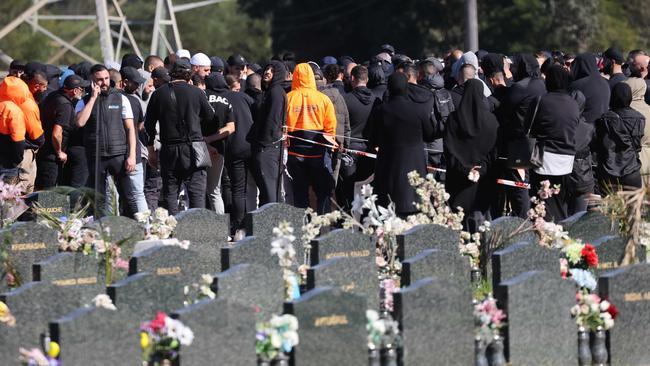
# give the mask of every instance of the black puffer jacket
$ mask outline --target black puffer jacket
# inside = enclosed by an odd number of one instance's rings
[[[640,170],[641,166],[638,153],[641,151],[641,138],[643,137],[646,120],[640,113],[629,107],[625,107],[617,110],[607,112],[600,118],[596,122],[596,135],[597,141],[596,146],[599,146],[598,157],[598,171],[614,177],[622,177]]]

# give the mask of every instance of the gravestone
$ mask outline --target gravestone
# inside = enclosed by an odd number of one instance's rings
[[[133,275],[141,272],[147,272],[153,275],[161,277],[173,277],[182,283],[189,284],[193,282],[197,282],[202,274],[212,274],[215,270],[210,261],[203,257],[197,252],[192,249],[183,249],[177,246],[156,246],[140,252],[136,254],[130,259],[129,266],[129,275]]]
[[[358,258],[334,257],[308,269],[307,274],[307,289],[313,289],[317,287],[329,287],[338,288],[343,291],[363,296],[366,300],[368,308],[379,309],[379,281],[377,275],[377,267],[374,262],[370,262],[365,258]]]
[[[558,224],[562,226],[565,231],[569,229],[572,226],[579,220],[588,212],[586,211],[581,211],[574,214],[559,222]]]
[[[505,248],[513,244],[523,242],[538,243],[539,239],[537,235],[532,229],[532,224],[529,220],[525,220],[518,217],[507,216],[503,216],[492,221],[490,230],[483,235],[482,244],[480,248],[481,264],[481,268],[484,278],[491,280],[492,276],[492,264],[491,266],[492,254],[497,250]]]
[[[256,356],[254,343],[255,335],[255,315],[251,306],[224,299],[207,299],[200,302],[178,310],[172,313],[171,317],[179,320],[194,332],[194,340],[190,346],[182,348],[180,354],[180,364],[185,365],[213,365],[217,359],[218,364],[232,366],[247,366],[256,364]]]
[[[163,277],[154,275],[146,272],[141,272],[128,277],[112,285],[107,287],[107,293],[111,298],[116,307],[121,310],[133,313],[136,318],[142,320],[153,319],[158,311],[168,312],[183,306],[184,296],[183,291],[184,283],[174,276],[167,276]]]
[[[300,342],[294,349],[291,361],[291,366],[310,365],[366,365],[368,361],[366,325],[366,302],[364,298],[359,296],[331,288],[326,287],[313,289],[307,292],[299,299],[285,304],[285,313],[294,315],[298,319]]]
[[[355,258],[360,257],[371,263],[375,264],[375,244],[371,237],[351,229],[336,229],[310,242],[312,247],[310,257],[311,266],[315,266],[320,262],[328,260],[336,257]]]
[[[611,219],[602,213],[595,211],[589,211],[583,215],[567,228],[562,227],[566,231],[568,231],[570,237],[574,239],[580,239],[584,242],[590,242],[598,238],[608,235],[616,235],[619,229],[612,223]]]
[[[625,249],[628,240],[622,237],[615,235],[607,235],[589,242],[595,247],[598,257],[598,264],[596,272],[601,273],[605,271],[618,268],[625,254]],[[644,263],[646,260],[646,248],[641,246],[636,248],[636,256],[640,263]]]
[[[37,204],[46,212],[56,217],[67,217],[70,213],[70,205],[69,196],[51,191],[38,191],[28,194],[24,199],[25,203],[31,208],[36,204]],[[36,214],[30,209],[22,215],[19,220],[24,221],[30,221],[36,219]]]
[[[280,270],[275,271],[258,265],[250,264],[240,264],[216,275],[213,280],[212,289],[216,293],[218,298],[222,298],[239,301],[257,308],[262,319],[268,318],[273,314],[277,314],[281,311],[285,296],[284,281]]]
[[[295,237],[300,238],[302,234],[302,228],[304,221],[305,210],[283,203],[268,203],[257,209],[246,214],[244,221],[247,237],[252,235],[263,238],[273,237],[273,228],[277,227],[281,221],[286,221],[293,227]]]
[[[110,242],[115,243],[121,242],[121,257],[127,261],[132,254],[136,242],[144,239],[145,232],[142,224],[134,220],[124,216],[106,216],[88,225],[90,227],[100,232],[104,231],[108,228],[108,234],[107,236]]]
[[[474,346],[473,331],[474,323],[471,302],[472,296],[470,286],[448,279],[428,277],[415,282],[410,286],[402,289],[394,294],[396,320],[399,320],[403,339],[403,344],[400,358],[403,365],[430,365],[434,359],[436,364],[443,365],[472,365],[474,360]]]
[[[444,226],[435,224],[424,224],[415,226],[401,234],[397,236],[397,245],[398,243],[397,256],[403,260],[415,256],[423,250],[430,249],[441,249],[457,253],[460,240],[460,233]]]
[[[619,268],[602,274],[599,278],[599,286],[600,296],[609,301],[618,308],[619,314],[615,321],[614,327],[609,330],[609,353],[611,365],[647,365],[650,359],[650,347],[648,347],[648,339],[650,339],[650,296],[650,264],[644,263]]]
[[[406,259],[402,263],[401,287],[406,287],[419,280],[428,277],[436,277],[445,278],[456,281],[461,284],[469,287],[470,279],[470,264],[468,258],[456,253],[440,249],[429,249],[421,251],[417,256]]]
[[[93,298],[97,295],[105,292],[105,271],[103,262],[90,255],[87,256],[82,253],[74,253],[67,252],[63,253],[59,253],[33,265],[33,273],[34,281],[41,281],[55,286],[60,291],[59,298],[77,298],[83,303],[90,303]]]
[[[572,281],[562,279],[557,272],[553,273],[542,271],[529,271],[502,282],[495,289],[495,296],[499,305],[507,314],[506,325],[503,331],[505,339],[505,353],[508,360],[512,365],[577,365],[577,331],[575,321],[571,317],[570,310],[575,304],[575,297],[576,291]]]
[[[1,237],[3,241],[2,245],[6,248],[9,262],[14,266],[20,278],[18,283],[23,284],[32,281],[32,264],[57,253],[59,247],[57,231],[35,222],[20,222],[12,225],[11,227],[0,232]],[[0,291],[4,291],[8,289],[7,283],[4,280],[0,282]],[[5,269],[0,269],[3,273]]]
[[[221,271],[220,266],[220,250],[228,241],[229,228],[228,215],[218,215],[213,211],[201,208],[194,208],[182,212],[176,215],[177,223],[173,236],[179,240],[189,240],[191,249],[195,250],[202,256],[212,261],[217,271]]]
[[[256,236],[248,236],[236,242],[233,246],[225,247],[221,249],[221,270],[224,271],[236,265],[246,263],[260,265],[274,271],[281,271],[280,267],[278,263],[278,257],[271,254],[271,238],[260,238]]]
[[[496,251],[492,256],[492,285],[494,289],[502,282],[517,276],[522,273],[534,270],[546,271],[560,275],[560,255],[559,251],[542,246],[536,243],[525,242],[521,242]]]
[[[83,307],[75,310],[58,319],[52,321],[49,325],[51,339],[59,344],[60,348],[59,360],[63,365],[82,365],[105,366],[138,364],[142,356],[139,344],[139,320],[127,312],[119,310],[115,311],[92,307]]]

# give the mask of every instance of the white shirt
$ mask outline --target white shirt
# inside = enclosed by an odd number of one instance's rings
[[[567,155],[552,153],[545,151],[543,157],[543,165],[540,167],[535,169],[535,172],[541,175],[556,176],[566,175],[571,173],[573,169],[574,157],[573,155]]]
[[[130,103],[128,99],[125,95],[121,95],[122,99],[122,109],[121,113],[122,115],[122,119],[132,119],[134,118],[132,110]],[[82,99],[76,104],[75,111],[76,114],[83,110],[84,106],[85,108],[85,103],[83,99]]]

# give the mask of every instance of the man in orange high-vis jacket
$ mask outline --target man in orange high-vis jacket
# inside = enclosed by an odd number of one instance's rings
[[[336,122],[335,111],[331,101],[327,96],[317,90],[313,71],[309,64],[303,63],[296,66],[293,74],[292,91],[287,94],[288,101],[287,128],[289,135],[289,147],[287,168],[292,179],[293,197],[293,203],[296,207],[307,208],[309,203],[308,190],[311,184],[317,198],[317,210],[319,214],[329,211],[329,203],[334,183],[332,176],[331,149],[320,144],[337,146],[335,140]]]
[[[25,130],[25,147],[22,160],[19,166],[19,179],[23,185],[22,189],[24,193],[32,193],[36,176],[36,162],[35,158],[36,152],[44,143],[44,133],[41,122],[39,108],[27,84],[18,77],[8,76],[0,85],[0,101],[11,101],[23,111]]]
[[[0,174],[5,182],[14,184],[18,182],[19,165],[22,160],[25,147],[25,118],[21,109],[13,101],[0,101]]]

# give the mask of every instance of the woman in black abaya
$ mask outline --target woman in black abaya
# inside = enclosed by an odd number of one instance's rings
[[[489,111],[483,92],[483,84],[478,80],[468,80],[464,85],[465,90],[458,109],[449,116],[444,138],[445,155],[447,163],[447,172],[446,189],[450,195],[450,206],[454,208],[461,207],[465,213],[464,227],[471,232],[475,232],[482,223],[489,208],[489,203],[495,191],[494,179],[490,177],[491,168],[496,158],[496,147],[498,123],[496,117]]]

